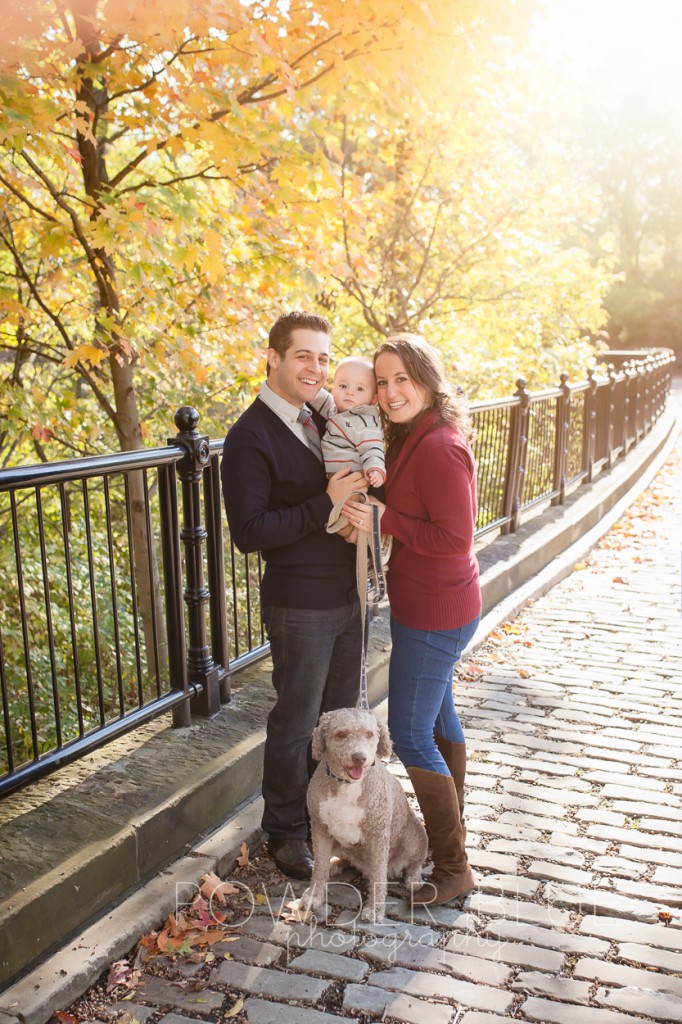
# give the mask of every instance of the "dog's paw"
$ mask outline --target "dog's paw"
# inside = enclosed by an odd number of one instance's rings
[[[385,916],[384,911],[372,906],[366,906],[361,910],[360,918],[363,922],[367,922],[375,924],[379,924],[383,922]]]
[[[309,910],[314,911],[325,905],[325,886],[316,886],[310,885],[303,893],[298,902],[304,907]]]

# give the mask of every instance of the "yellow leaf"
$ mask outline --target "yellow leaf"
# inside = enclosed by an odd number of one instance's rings
[[[80,362],[92,366],[96,366],[108,357],[109,354],[107,350],[90,344],[84,344],[75,349],[66,356],[63,361],[63,365],[68,368],[73,368]]]
[[[240,997],[233,1005],[224,1015],[227,1018],[236,1016],[242,1009],[244,1005],[244,1000]]]
[[[176,156],[183,151],[185,147],[182,137],[177,135],[169,138],[165,147],[173,156]]]
[[[220,253],[209,253],[202,259],[201,266],[202,270],[205,274],[211,284],[215,284],[223,278],[225,274],[225,267]]]
[[[79,347],[78,351],[80,359],[85,363],[95,367],[108,358],[109,354],[107,350],[97,346],[87,344]]]
[[[201,252],[198,246],[194,244],[189,244],[185,250],[183,263],[187,271],[191,272],[193,270],[195,262],[200,258]]]

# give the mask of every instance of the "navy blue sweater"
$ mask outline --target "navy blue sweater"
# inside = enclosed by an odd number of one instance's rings
[[[333,503],[326,492],[327,480],[323,465],[263,401],[256,399],[229,430],[224,445],[221,471],[224,500],[232,538],[241,552],[261,551],[265,564],[261,590],[261,604],[295,608],[338,608],[357,600],[355,577],[355,546],[324,530]],[[319,430],[323,431],[325,422],[314,413]]]

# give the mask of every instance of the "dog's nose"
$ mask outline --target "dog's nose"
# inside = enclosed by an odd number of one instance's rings
[[[362,752],[354,752],[351,756],[353,763],[357,765],[361,765],[365,763],[367,759],[366,755]]]

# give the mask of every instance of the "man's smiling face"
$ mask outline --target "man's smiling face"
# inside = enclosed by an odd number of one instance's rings
[[[322,331],[317,331],[306,328],[295,328],[291,333],[291,344],[281,357],[273,348],[268,349],[268,362],[270,369],[268,377],[268,384],[274,392],[286,401],[300,409],[303,403],[313,400],[317,395],[327,379],[329,368],[330,336]]]

